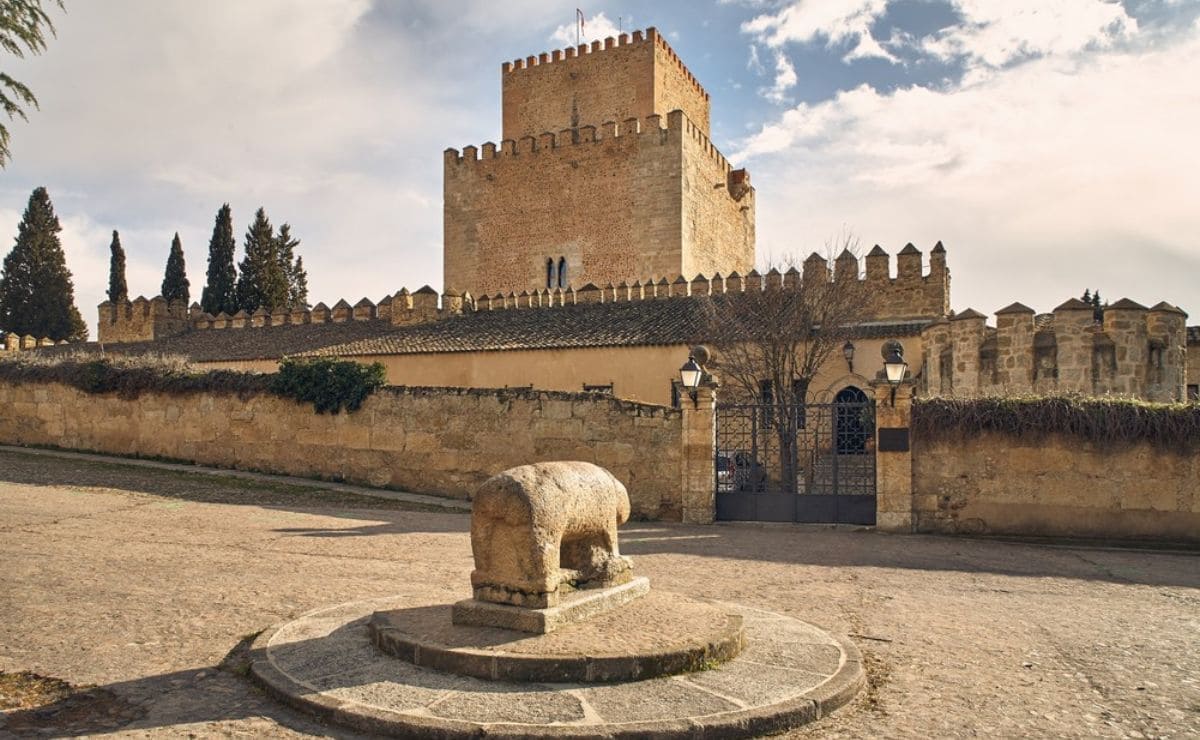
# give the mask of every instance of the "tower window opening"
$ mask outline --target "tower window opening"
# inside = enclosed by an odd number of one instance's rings
[[[558,263],[557,287],[561,289],[565,289],[567,285],[567,265],[565,257],[560,257]]]
[[[555,287],[554,262],[553,258],[548,258],[546,265],[546,288],[551,289]]]

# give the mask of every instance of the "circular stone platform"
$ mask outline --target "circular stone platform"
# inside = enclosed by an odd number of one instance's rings
[[[577,683],[633,681],[714,667],[735,657],[744,645],[743,618],[732,610],[672,593],[653,591],[618,608],[544,634],[527,634],[499,628],[452,624],[449,605],[377,611],[367,624],[373,643],[384,652],[414,664],[449,673],[486,679],[526,682]]]
[[[384,654],[371,643],[368,624],[374,613],[449,607],[409,596],[348,603],[316,611],[260,634],[252,646],[251,671],[257,681],[282,700],[302,710],[369,733],[419,737],[537,736],[548,737],[703,736],[746,737],[777,732],[814,720],[847,703],[865,683],[860,655],[854,646],[795,618],[726,603],[713,604],[719,609],[742,617],[746,647],[737,657],[715,668],[667,677],[610,684],[525,682],[485,680],[432,670]]]

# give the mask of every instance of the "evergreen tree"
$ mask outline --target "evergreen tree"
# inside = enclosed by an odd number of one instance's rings
[[[1092,296],[1091,304],[1093,308],[1094,321],[1103,322],[1104,309],[1107,305],[1107,302],[1102,303],[1102,301],[1099,290],[1096,290]]]
[[[206,284],[203,290],[201,304],[205,312],[215,315],[223,311],[231,315],[238,310],[237,283],[237,275],[234,259],[236,247],[232,227],[230,204],[224,204],[219,210],[215,220],[213,233],[210,241]]]
[[[115,229],[112,233],[112,241],[110,245],[110,272],[108,294],[108,300],[114,303],[123,303],[128,302],[128,292],[125,274],[125,267],[126,263],[124,251],[120,242],[118,233]]]
[[[290,301],[291,299],[291,307],[303,309],[308,308],[308,294],[307,277],[306,272],[303,266],[302,257],[297,257],[292,276]]]
[[[270,312],[289,306],[289,285],[288,274],[281,265],[279,254],[279,242],[263,208],[259,207],[255,215],[255,219],[246,234],[244,260],[239,264],[240,272],[237,285],[238,307],[250,313],[261,307]]]
[[[296,247],[301,243],[290,235],[290,225],[286,223],[280,226],[277,237],[278,245],[278,257],[280,266],[287,278],[288,286],[288,308],[303,307],[307,306],[307,279],[301,259],[295,255]]]
[[[52,36],[56,33],[53,22],[43,5],[55,4],[63,8],[62,0],[1,0],[0,5],[0,50],[20,58],[24,57],[26,52],[36,55],[46,50],[47,33]],[[17,117],[27,120],[24,106],[38,107],[38,101],[29,87],[0,71],[0,110],[7,114],[8,120]],[[10,134],[5,124],[0,120],[0,168],[5,167],[10,157],[9,146]]]
[[[61,228],[45,187],[38,187],[32,193],[18,229],[15,245],[4,261],[0,281],[0,329],[12,333],[56,340],[86,340],[88,331],[74,302],[72,277],[65,263],[65,258],[58,235]]]
[[[181,300],[186,304],[190,300],[189,281],[186,275],[185,261],[180,238],[176,231],[171,246],[161,290],[161,296],[169,302]]]
[[[1090,289],[1086,289],[1081,299],[1084,304],[1092,305],[1092,298]]]

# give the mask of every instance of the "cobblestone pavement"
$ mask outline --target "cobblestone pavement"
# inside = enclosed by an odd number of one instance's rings
[[[466,594],[471,561],[466,515],[411,510],[402,504],[296,487],[3,452],[0,463],[0,672],[27,671],[93,687],[41,710],[9,710],[0,721],[0,737],[33,733],[141,736],[353,736],[273,704],[241,675],[238,646],[261,629],[321,606],[421,589],[444,594],[447,602]],[[794,737],[964,737],[969,736],[1200,737],[1200,559],[1192,555],[1019,544],[812,528],[721,525],[710,527],[632,523],[622,529],[622,548],[655,586],[786,613],[851,638],[866,655],[872,686],[839,713],[793,733]]]

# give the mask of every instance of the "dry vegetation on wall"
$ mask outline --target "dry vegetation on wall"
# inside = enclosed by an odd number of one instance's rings
[[[123,399],[132,400],[147,392],[182,395],[204,392],[223,395],[236,395],[243,398],[262,393],[270,393],[313,405],[318,414],[357,410],[369,395],[383,386],[385,374],[382,364],[363,365],[354,362],[324,358],[309,360],[285,360],[277,374],[263,374],[223,370],[199,371],[181,358],[168,356],[108,357],[99,359],[79,356],[39,357],[35,352],[0,361],[0,380],[16,383],[50,382],[63,384],[91,394],[113,393]]]
[[[59,383],[92,394],[114,393],[128,401],[148,392],[179,395],[201,392],[244,396],[264,392],[269,389],[270,376],[225,370],[198,371],[181,358],[169,356],[108,357],[97,359],[92,356],[73,356],[39,357],[37,353],[25,353],[13,358],[0,360],[0,380],[16,383]]]
[[[1066,395],[1060,396],[960,399],[945,398],[917,399],[912,408],[912,428],[917,438],[940,441],[950,441],[988,432],[1033,439],[1054,435],[1078,439],[1103,447],[1112,447],[1148,443],[1157,449],[1189,455],[1200,449],[1200,405],[1151,403],[1127,398]]]

